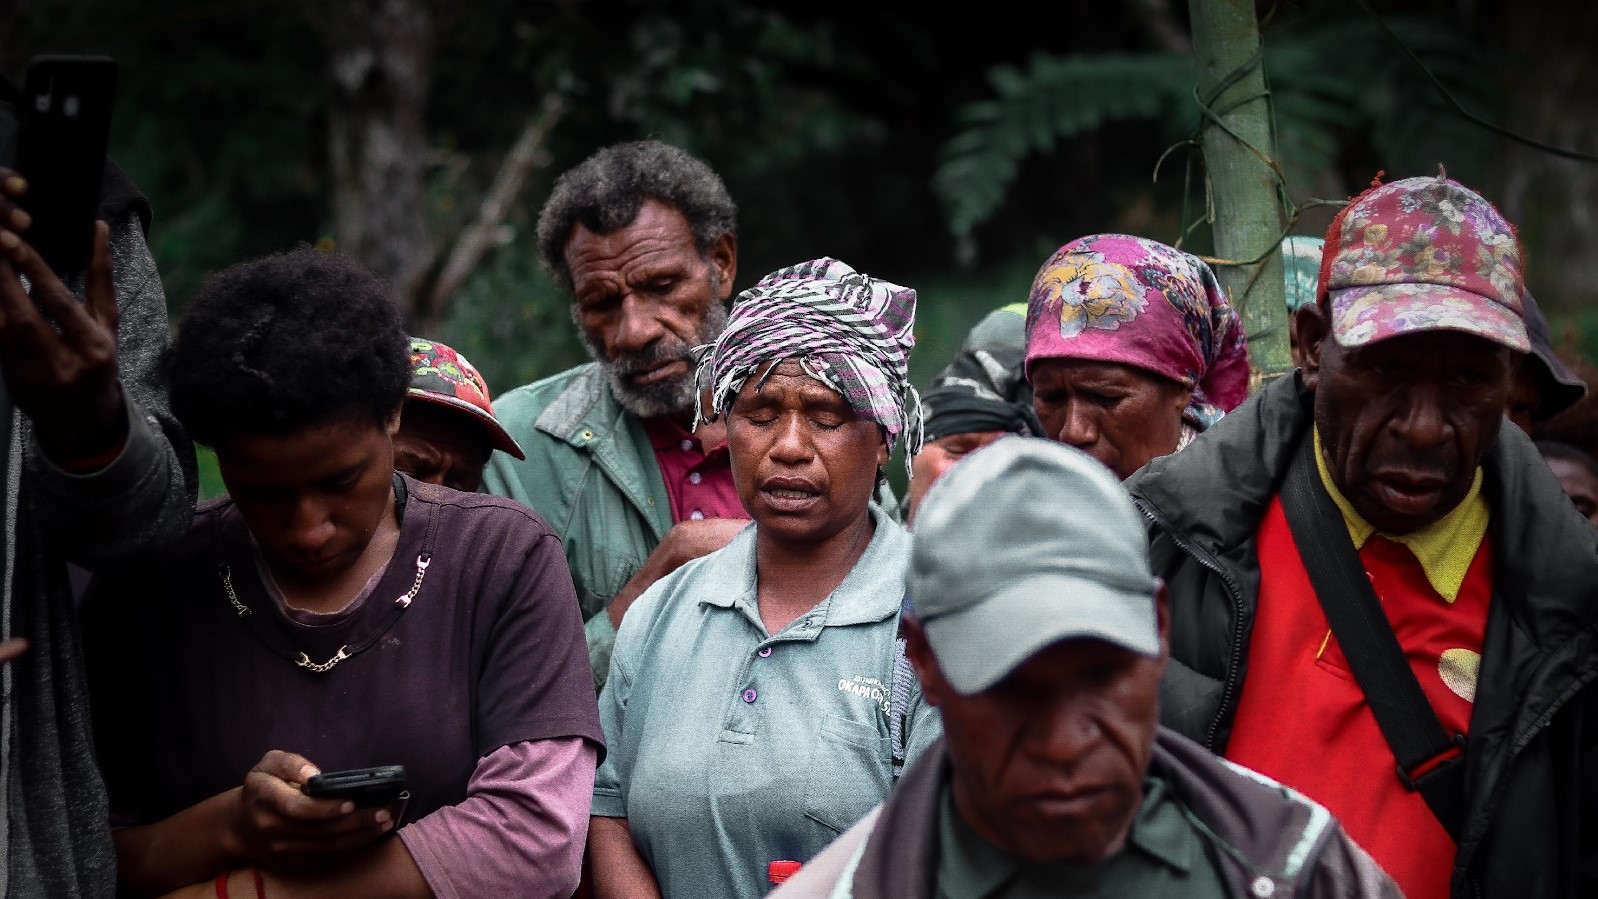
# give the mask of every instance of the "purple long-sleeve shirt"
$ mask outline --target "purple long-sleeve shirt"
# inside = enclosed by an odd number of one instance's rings
[[[597,760],[596,747],[579,736],[510,744],[481,758],[470,780],[465,801],[441,808],[397,832],[434,894],[441,899],[463,899],[486,896],[569,897],[578,885]]]

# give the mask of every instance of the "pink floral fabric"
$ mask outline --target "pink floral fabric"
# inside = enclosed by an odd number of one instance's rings
[[[1033,283],[1027,309],[1025,366],[1030,377],[1035,360],[1059,358],[1111,362],[1132,366],[1183,384],[1194,392],[1185,418],[1199,430],[1209,426],[1246,399],[1249,373],[1246,343],[1240,322],[1209,266],[1195,257],[1155,241],[1120,233],[1083,237],[1060,247],[1040,269]]]
[[[1453,330],[1473,334],[1522,352],[1530,349],[1521,297],[1523,286],[1520,247],[1512,227],[1486,199],[1453,180],[1440,176],[1404,179],[1375,187],[1355,199],[1334,221],[1328,233],[1321,278],[1322,290],[1329,299],[1334,337],[1342,346],[1358,346],[1405,334],[1433,330]]]

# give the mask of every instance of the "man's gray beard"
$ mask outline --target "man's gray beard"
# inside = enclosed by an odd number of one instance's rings
[[[685,417],[692,414],[695,404],[695,382],[696,366],[692,351],[695,346],[714,343],[726,326],[729,316],[725,304],[713,298],[693,342],[685,343],[673,337],[662,338],[641,355],[622,361],[606,359],[603,347],[592,341],[579,324],[578,334],[588,353],[602,368],[615,398],[625,410],[642,418]],[[688,362],[688,371],[683,375],[648,385],[639,386],[629,383],[628,376],[637,372],[646,371],[675,358]],[[712,278],[711,297],[715,297],[716,279]],[[574,304],[573,316],[576,320],[576,308]]]

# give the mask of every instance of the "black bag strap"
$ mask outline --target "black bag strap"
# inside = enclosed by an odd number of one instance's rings
[[[1450,735],[1439,720],[1409,664],[1354,547],[1343,518],[1320,479],[1314,455],[1314,441],[1307,436],[1289,469],[1281,494],[1286,519],[1321,606],[1353,673],[1395,758],[1397,775],[1407,790],[1420,792],[1434,815],[1457,841],[1464,814],[1464,735]],[[1447,753],[1457,753],[1418,775],[1414,774]]]

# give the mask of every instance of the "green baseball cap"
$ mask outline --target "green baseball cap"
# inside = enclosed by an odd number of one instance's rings
[[[1292,236],[1284,239],[1281,247],[1283,255],[1285,299],[1289,313],[1294,313],[1303,308],[1315,304],[1324,243],[1322,237]]]
[[[1156,581],[1150,570],[1145,525],[1120,481],[1098,461],[1078,450],[1052,441],[1017,436],[1004,438],[967,456],[930,489],[917,513],[907,585],[912,608],[949,683],[962,694],[975,694],[994,686],[1033,654],[1060,640],[1085,637],[1107,641],[1143,656],[1157,657],[1161,651],[1155,599]]]

